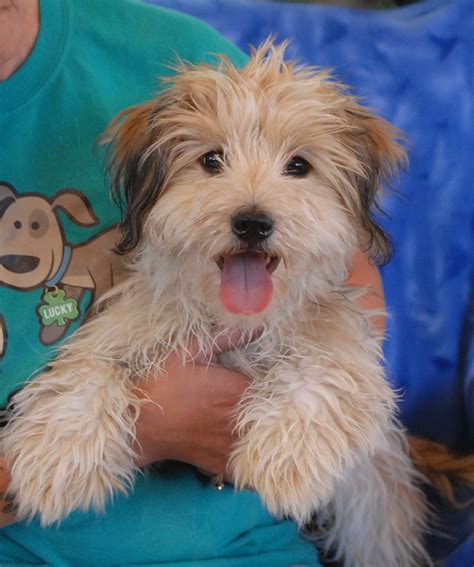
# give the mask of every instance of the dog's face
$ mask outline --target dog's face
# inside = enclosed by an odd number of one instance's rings
[[[159,99],[126,112],[126,120],[115,127],[113,162],[116,189],[123,184],[128,208],[123,225],[122,251],[130,250],[142,240],[142,255],[164,254],[176,259],[175,268],[186,281],[192,281],[194,298],[204,302],[220,317],[265,317],[291,293],[294,302],[308,295],[314,299],[343,283],[351,257],[357,246],[368,249],[374,257],[384,258],[388,251],[387,240],[371,214],[381,179],[392,174],[405,154],[396,141],[397,131],[365,110],[325,73],[284,63],[283,49],[266,46],[255,52],[249,65],[239,72],[226,62],[218,69],[203,67],[183,67]]]

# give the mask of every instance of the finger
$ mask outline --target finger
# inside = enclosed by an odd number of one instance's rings
[[[0,528],[5,527],[18,521],[17,517],[16,517],[14,509],[11,502],[7,501],[0,500]]]
[[[230,473],[221,473],[217,472],[217,468],[215,471],[208,470],[200,467],[196,467],[199,473],[208,478],[212,482],[218,484],[223,481],[226,484],[232,484],[233,480]]]
[[[233,479],[229,472],[224,475],[224,482],[227,484],[233,485]]]
[[[10,476],[8,467],[4,459],[0,456],[0,486],[2,490],[0,493],[0,527],[4,527],[17,521],[15,514],[15,507],[12,496],[6,494],[5,492],[10,481]]]

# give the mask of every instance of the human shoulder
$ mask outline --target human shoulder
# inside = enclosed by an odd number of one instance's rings
[[[121,56],[132,58],[139,56],[145,68],[151,60],[156,64],[169,66],[176,62],[178,58],[190,63],[211,62],[216,59],[216,54],[225,54],[235,65],[242,66],[246,64],[247,56],[236,46],[207,24],[189,15],[138,0],[102,0],[98,2],[94,0],[70,0],[75,14],[75,19],[80,29],[79,33],[95,34],[111,54],[120,52]]]

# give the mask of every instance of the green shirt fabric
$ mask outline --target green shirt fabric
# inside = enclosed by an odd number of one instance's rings
[[[120,213],[111,201],[104,166],[104,150],[94,144],[110,120],[122,109],[155,96],[161,76],[170,74],[169,66],[179,57],[190,62],[211,61],[214,53],[226,53],[236,64],[245,64],[246,56],[203,23],[178,13],[126,0],[42,0],[40,33],[30,57],[15,74],[0,86],[0,407],[6,405],[9,395],[54,357],[56,347],[79,326],[98,289],[111,284],[110,238]],[[255,493],[234,491],[230,486],[219,492],[190,466],[170,462],[158,470],[138,477],[135,491],[126,497],[118,495],[103,515],[74,513],[59,528],[41,529],[37,523],[12,525],[0,531],[0,565],[146,565],[207,567],[226,565],[230,567],[319,565],[314,545],[302,539],[294,522],[272,519]]]

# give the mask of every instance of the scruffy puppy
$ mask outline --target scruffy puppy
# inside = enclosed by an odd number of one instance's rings
[[[169,353],[185,350],[190,338],[197,338],[204,352],[217,325],[223,331],[264,329],[258,339],[224,357],[223,362],[248,374],[254,380],[241,402],[236,423],[240,436],[231,456],[229,468],[236,486],[256,489],[273,515],[292,517],[303,527],[316,512],[327,542],[350,567],[407,567],[419,564],[425,556],[421,542],[425,508],[407,452],[404,434],[395,418],[395,395],[382,375],[380,347],[368,319],[356,303],[357,294],[344,285],[355,249],[367,249],[374,260],[384,259],[389,252],[386,237],[371,214],[381,180],[391,176],[405,157],[395,128],[365,109],[325,72],[284,62],[284,48],[267,43],[254,53],[248,66],[240,71],[224,60],[218,68],[184,65],[157,99],[124,112],[112,129],[112,164],[117,192],[123,185],[126,208],[119,251],[136,251],[128,280],[108,295],[105,310],[79,330],[47,372],[26,386],[14,399],[14,416],[3,435],[3,449],[12,467],[12,488],[21,518],[39,515],[44,526],[59,521],[76,508],[102,508],[113,491],[130,488],[136,471],[131,447],[139,402],[134,392],[134,379],[162,366]]]

